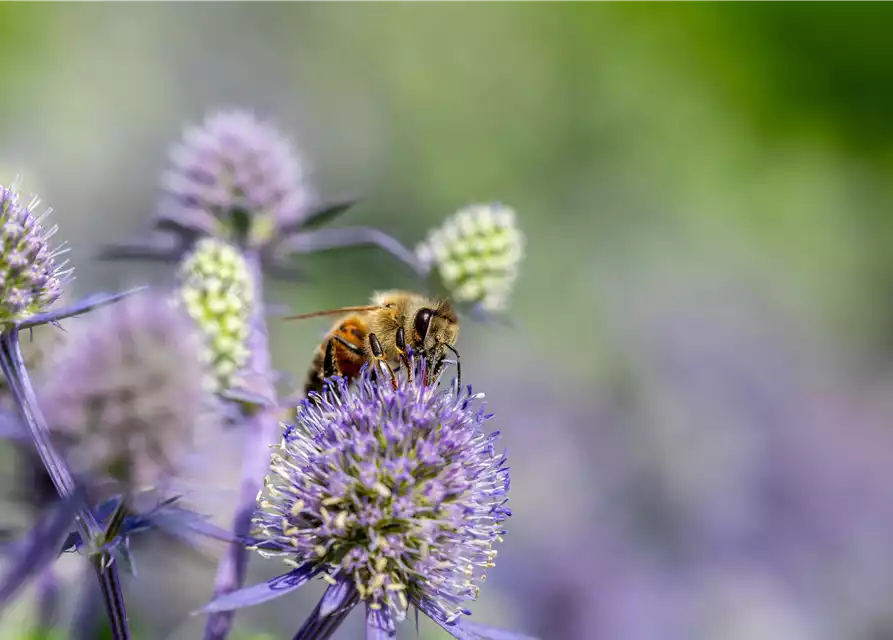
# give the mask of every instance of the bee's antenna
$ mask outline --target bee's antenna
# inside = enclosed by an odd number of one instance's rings
[[[445,346],[454,353],[456,357],[457,377],[458,383],[458,387],[461,388],[461,373],[460,356],[458,351],[454,347],[447,343],[444,343]]]
[[[379,305],[367,305],[365,306],[345,307],[309,313],[286,316],[281,319],[285,320],[296,320],[348,312],[371,311],[381,308]]]

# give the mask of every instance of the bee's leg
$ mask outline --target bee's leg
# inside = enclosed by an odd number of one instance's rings
[[[396,332],[395,340],[397,349],[402,362],[406,369],[409,382],[412,382],[412,364],[409,358],[405,343],[405,335],[403,327],[399,327]]]
[[[460,357],[457,351],[448,345],[446,345],[455,355],[455,360],[448,360],[445,355],[442,355],[436,364],[433,372],[426,382],[426,384],[437,381],[444,370],[447,364],[455,364],[457,373],[456,378],[456,387],[461,389],[461,370]]]
[[[377,337],[374,333],[369,333],[368,338],[371,351],[378,371],[386,371],[390,377],[391,383],[394,389],[397,389],[397,379],[395,373],[385,357],[380,343]]]
[[[334,350],[335,338],[332,338],[327,342],[323,364],[323,379],[329,378],[335,376],[340,376],[340,369],[334,355]]]

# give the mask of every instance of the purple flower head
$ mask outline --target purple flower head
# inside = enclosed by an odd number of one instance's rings
[[[305,170],[288,140],[272,126],[257,119],[249,112],[234,110],[208,116],[200,126],[186,129],[182,139],[170,152],[171,168],[164,176],[162,187],[164,196],[159,206],[159,215],[163,218],[239,245],[260,246],[272,240],[280,226],[300,219],[312,199],[305,177]]]
[[[95,312],[88,323],[73,325],[67,343],[55,352],[41,380],[40,393],[48,424],[77,472],[95,477],[107,476],[133,489],[155,486],[173,474],[181,457],[189,451],[195,436],[215,421],[214,407],[205,388],[207,371],[201,356],[202,342],[190,319],[182,310],[174,308],[162,294],[147,293],[128,298]]]
[[[304,575],[321,574],[331,586],[321,602],[322,617],[360,600],[366,604],[367,626],[389,636],[413,604],[449,631],[458,628],[459,617],[468,613],[465,603],[476,599],[487,569],[494,565],[496,543],[502,540],[509,476],[505,455],[495,449],[499,433],[486,434],[482,426],[491,417],[478,402],[483,394],[473,394],[470,387],[455,393],[422,384],[425,362],[419,361],[412,377],[398,377],[396,388],[366,370],[351,388],[344,379],[329,379],[322,394],[313,393],[299,406],[295,425],[287,427],[281,443],[274,453],[254,521],[260,549],[274,549]]]
[[[51,210],[38,214],[39,199],[33,197],[26,205],[21,201],[18,187],[15,183],[10,189],[0,185],[0,325],[17,322],[43,311],[60,297],[64,283],[70,277],[71,269],[63,270],[64,263],[56,264],[56,258],[65,251],[50,246],[50,238],[56,233],[57,227],[43,228],[42,223]]]

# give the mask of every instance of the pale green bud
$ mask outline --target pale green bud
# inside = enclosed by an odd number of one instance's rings
[[[182,262],[179,273],[180,283],[179,301],[204,335],[205,343],[205,356],[213,375],[212,386],[214,391],[223,391],[232,387],[238,374],[247,363],[249,355],[247,342],[250,331],[250,320],[254,296],[251,276],[243,257],[235,247],[213,238],[203,238],[197,242],[192,252]]]
[[[479,304],[487,311],[496,312],[505,310],[524,255],[525,237],[517,226],[515,212],[504,204],[471,205],[459,211],[440,226],[430,232],[426,240],[418,245],[416,252],[419,261],[434,275],[457,302]]]

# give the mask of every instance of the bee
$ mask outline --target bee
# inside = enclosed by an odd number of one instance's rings
[[[374,294],[370,305],[335,309],[285,317],[286,321],[330,315],[342,314],[319,345],[307,375],[304,392],[321,391],[325,379],[332,376],[343,376],[350,382],[358,376],[364,364],[370,364],[390,377],[391,383],[396,387],[395,368],[405,367],[410,376],[412,371],[408,350],[425,358],[429,365],[427,380],[436,380],[448,362],[446,351],[454,353],[457,370],[457,381],[461,382],[458,351],[454,348],[459,332],[458,315],[449,301],[432,299],[417,293],[406,291],[387,291]]]

